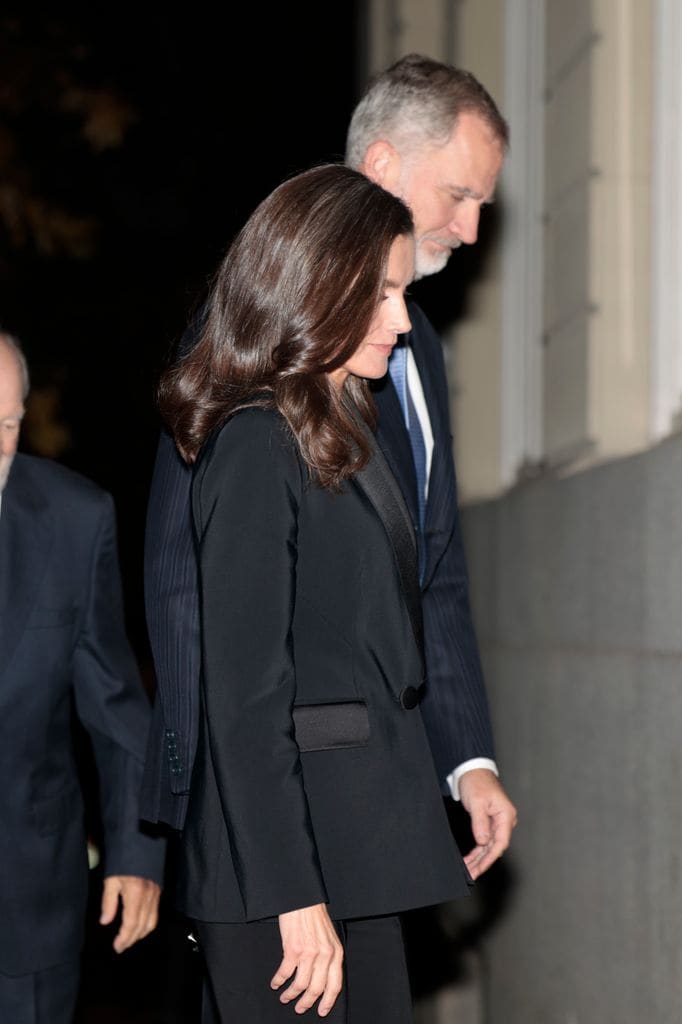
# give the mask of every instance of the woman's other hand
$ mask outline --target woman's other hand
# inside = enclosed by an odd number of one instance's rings
[[[342,988],[343,976],[343,948],[324,903],[278,915],[283,951],[283,959],[271,981],[271,987],[276,990],[294,975],[292,982],[280,995],[280,1001],[286,1004],[299,997],[294,1009],[296,1013],[304,1013],[320,998],[317,1012],[322,1018],[330,1012]]]

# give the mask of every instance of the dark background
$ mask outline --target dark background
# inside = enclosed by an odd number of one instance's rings
[[[132,13],[115,5],[92,5],[76,15],[58,9],[42,14],[4,4],[0,24],[0,325],[23,343],[33,377],[33,390],[21,447],[58,458],[112,491],[118,507],[121,554],[131,638],[147,672],[148,656],[140,584],[144,509],[158,428],[153,396],[157,375],[233,236],[257,203],[285,177],[317,162],[342,160],[346,126],[355,98],[357,5],[347,0],[337,5],[307,2],[244,6],[236,17],[230,4],[153,13],[140,4]]]

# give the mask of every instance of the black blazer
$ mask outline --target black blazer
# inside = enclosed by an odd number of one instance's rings
[[[0,505],[0,776],[0,876],[0,972],[12,975],[41,970],[77,956],[82,943],[88,878],[83,802],[75,765],[72,732],[72,708],[89,731],[99,771],[107,874],[132,874],[162,881],[164,847],[139,831],[139,791],[150,710],[126,636],[117,558],[113,503],[110,496],[85,479],[50,461],[19,454],[15,457]]]
[[[456,766],[473,757],[494,757],[492,732],[477,643],[468,600],[468,580],[459,519],[449,411],[448,388],[441,341],[418,305],[408,304],[413,328],[409,338],[417,363],[434,434],[434,448],[425,525],[426,572],[423,589],[423,615],[427,677],[422,711],[442,790],[449,793],[444,779]],[[145,550],[145,594],[147,619],[158,684],[143,786],[143,815],[182,829],[196,748],[199,716],[198,574],[192,545],[190,502],[191,472],[181,460],[170,437],[164,431],[160,438],[148,502]],[[417,519],[416,481],[409,438],[392,381],[389,374],[373,390],[379,413],[378,442],[395,475],[415,523]],[[191,347],[195,329],[190,325],[180,348]]]
[[[254,920],[323,901],[337,918],[383,914],[447,900],[467,891],[467,872],[453,845],[416,699],[423,678],[415,542],[408,516],[389,470],[378,455],[360,477],[336,495],[310,482],[295,444],[278,413],[254,408],[234,415],[207,447],[195,475],[193,499],[200,577],[202,656],[202,710],[197,754],[182,844],[180,898],[183,911],[207,922]]]

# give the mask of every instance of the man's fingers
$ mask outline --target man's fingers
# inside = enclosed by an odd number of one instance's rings
[[[152,892],[143,891],[140,895],[136,894],[133,900],[126,904],[124,900],[124,910],[121,928],[114,942],[114,947],[118,953],[130,947],[153,931],[158,921],[158,904]]]
[[[491,867],[510,845],[512,831],[517,821],[516,809],[507,796],[495,775],[486,769],[475,769],[465,774],[460,781],[460,792],[463,804],[470,815],[472,832],[476,845],[464,859],[467,869],[474,880]]]
[[[141,936],[141,904],[139,899],[132,899],[128,898],[124,899],[121,925],[113,944],[116,952],[120,953],[134,944]]]
[[[474,880],[490,868],[495,861],[500,858],[510,844],[512,825],[506,823],[504,827],[496,826],[492,831],[493,836],[492,840],[486,843],[479,843],[463,858],[469,872]]]
[[[472,879],[476,880],[482,872],[480,866],[482,860],[486,852],[484,848],[476,846],[463,858],[468,871]]]
[[[113,920],[118,909],[119,897],[122,905],[121,925],[113,942],[113,948],[119,954],[147,935],[155,928],[158,921],[158,907],[161,888],[156,882],[134,876],[112,876],[105,879],[100,922],[107,925]]]
[[[129,948],[149,933],[150,929],[138,918],[127,918],[123,917],[121,926],[113,942],[113,946],[116,952],[120,953]]]
[[[491,839],[491,834],[490,819],[486,810],[482,809],[472,811],[471,822],[471,827],[473,836],[478,846],[483,847],[487,846]]]
[[[113,948],[117,953],[121,953],[133,945],[137,938],[136,930],[133,925],[122,923],[120,928],[113,942]]]
[[[482,855],[484,851],[478,846],[474,846],[463,858],[465,864],[470,871]]]
[[[473,880],[475,880],[487,870],[492,865],[499,855],[490,848],[476,847],[463,859]]]
[[[110,924],[114,919],[118,910],[120,888],[114,878],[106,878],[104,882],[102,896],[100,918],[99,917],[100,924],[105,925]]]
[[[493,843],[502,843],[504,848],[508,846],[511,839],[512,830],[516,823],[516,813],[514,808],[510,805],[499,810],[491,809],[486,802],[478,802],[473,804],[471,811],[471,830],[478,846],[487,846]]]

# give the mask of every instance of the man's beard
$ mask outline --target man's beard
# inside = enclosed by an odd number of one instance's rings
[[[450,247],[442,249],[436,252],[427,251],[419,242],[416,247],[415,260],[415,280],[438,273],[444,269],[454,249],[458,248],[461,243],[459,241],[453,242]]]

